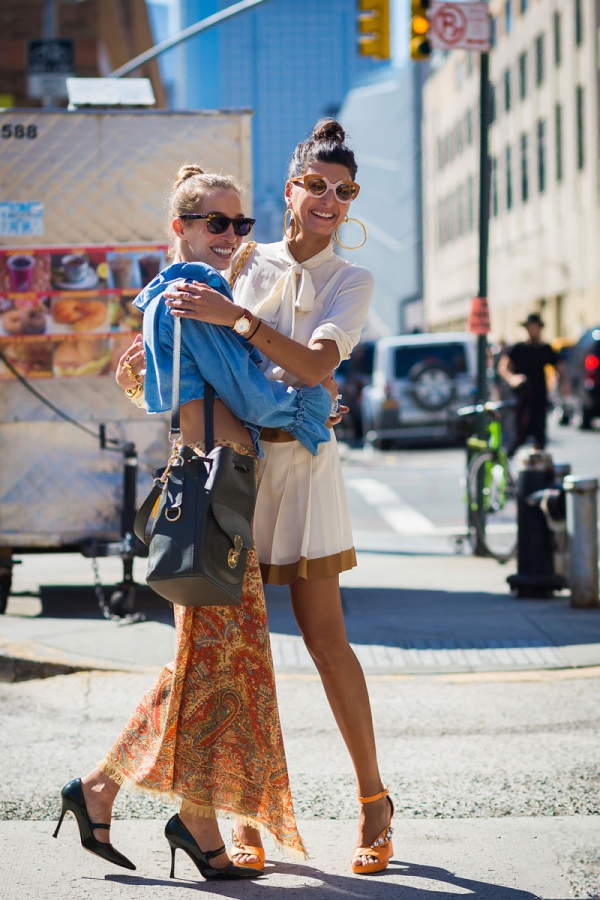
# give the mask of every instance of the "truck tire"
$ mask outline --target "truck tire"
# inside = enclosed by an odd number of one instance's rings
[[[8,600],[11,591],[12,579],[12,573],[0,575],[0,615],[4,614],[6,611]]]
[[[416,403],[423,409],[427,411],[438,411],[447,407],[451,401],[454,393],[454,384],[452,374],[442,364],[434,363],[429,364],[419,363],[409,371],[408,377],[412,384],[412,392]]]

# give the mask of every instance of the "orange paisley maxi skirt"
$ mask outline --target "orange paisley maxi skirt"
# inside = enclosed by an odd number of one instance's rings
[[[98,767],[113,780],[127,787],[144,789],[182,800],[182,810],[204,816],[232,814],[272,835],[276,844],[290,855],[303,859],[307,855],[296,826],[279,717],[263,586],[255,549],[249,551],[241,605],[228,607],[174,607],[177,645],[175,662],[162,670],[156,683],[144,697],[118,739]],[[230,443],[242,453],[247,449]]]

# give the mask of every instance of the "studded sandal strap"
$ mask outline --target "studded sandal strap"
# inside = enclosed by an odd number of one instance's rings
[[[206,858],[209,859],[214,858],[220,855],[226,851],[225,844],[215,850],[203,852]]]
[[[110,830],[111,826],[110,824],[96,823],[90,823],[90,827],[93,829],[103,829]]]
[[[389,795],[389,789],[386,784],[383,789],[375,795],[364,797],[359,796],[358,799],[361,804],[367,804],[376,801],[385,797]]]

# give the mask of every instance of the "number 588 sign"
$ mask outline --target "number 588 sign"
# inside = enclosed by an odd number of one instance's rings
[[[488,52],[491,44],[491,21],[487,2],[446,2],[435,0],[429,7],[430,31],[428,36],[433,49],[463,49],[481,52]]]

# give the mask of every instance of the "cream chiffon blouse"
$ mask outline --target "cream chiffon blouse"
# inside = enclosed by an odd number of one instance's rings
[[[284,240],[270,244],[257,244],[238,278],[234,290],[235,302],[248,309],[279,332],[308,347],[322,340],[333,340],[337,344],[341,361],[347,359],[358,342],[366,320],[374,289],[374,279],[371,271],[335,255],[333,242],[315,256],[301,263],[296,261],[289,250],[288,241]],[[262,367],[268,378],[282,381],[297,388],[302,382],[266,358]]]

